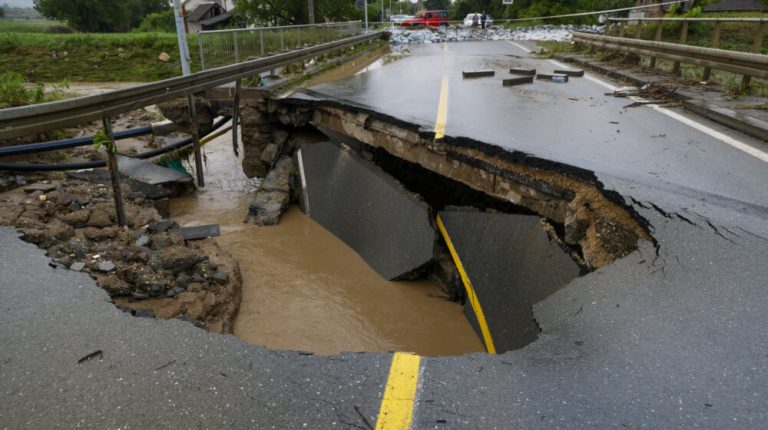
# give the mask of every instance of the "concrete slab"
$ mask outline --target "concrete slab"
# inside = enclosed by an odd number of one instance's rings
[[[514,86],[524,84],[528,84],[533,83],[534,77],[532,76],[523,76],[525,77],[521,77],[506,79],[503,80],[502,83],[503,86]]]
[[[149,161],[118,155],[117,157],[119,170],[122,174],[139,181],[152,185],[159,185],[177,182],[186,183],[192,182],[192,178],[190,175],[171,169],[157,165]]]
[[[509,71],[510,74],[529,76],[533,76],[536,75],[536,69],[520,68],[510,68]]]
[[[439,215],[475,293],[485,319],[496,352],[500,353],[520,348],[534,341],[537,337],[539,329],[533,315],[533,305],[543,300],[566,285],[579,275],[579,267],[556,243],[552,242],[540,226],[538,216],[478,212],[474,211],[445,211]],[[465,314],[483,339],[481,324],[469,300],[465,308]]]
[[[216,237],[220,235],[220,228],[219,224],[211,224],[207,225],[173,228],[168,231],[179,234],[186,240],[194,240],[203,239],[211,237]]]
[[[349,245],[376,271],[383,277],[389,280],[407,278],[410,273],[432,260],[435,237],[435,232],[431,223],[427,205],[409,193],[395,180],[377,167],[331,143],[323,143],[304,146],[297,155],[303,191],[302,208],[308,215]]]
[[[462,74],[463,78],[468,78],[487,77],[491,77],[495,75],[495,71],[493,70],[479,70],[475,71],[463,71]]]

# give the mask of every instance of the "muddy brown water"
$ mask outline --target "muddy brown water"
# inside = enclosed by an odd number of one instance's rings
[[[309,351],[320,354],[333,354],[345,351],[407,351],[425,355],[455,355],[484,350],[481,342],[464,317],[461,305],[443,300],[440,288],[428,281],[406,282],[389,282],[380,277],[349,247],[295,207],[288,211],[277,226],[263,227],[242,223],[259,181],[246,178],[232,150],[231,137],[228,133],[206,145],[206,187],[195,194],[174,200],[171,204],[172,216],[178,223],[187,226],[219,222],[222,235],[216,239],[239,262],[243,277],[243,298],[234,334],[242,340],[271,348]]]

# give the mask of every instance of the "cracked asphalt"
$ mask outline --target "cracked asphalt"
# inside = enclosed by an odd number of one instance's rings
[[[612,265],[580,277],[534,307],[535,317],[542,330],[538,340],[522,349],[500,355],[474,354],[457,357],[423,357],[411,428],[436,429],[707,428],[751,429],[768,427],[768,254],[767,171],[762,163],[703,133],[644,106],[620,114],[622,101],[603,98],[601,86],[574,78],[567,86],[549,83],[541,90],[548,112],[519,108],[516,122],[501,117],[520,102],[503,89],[477,81],[451,86],[446,135],[468,135],[488,143],[592,170],[606,189],[616,191],[650,223],[657,246],[643,241],[638,250]],[[375,424],[392,355],[363,353],[323,357],[246,345],[231,336],[207,333],[185,322],[135,318],[120,312],[86,275],[50,267],[44,252],[19,240],[13,229],[1,228],[0,243],[0,428],[368,428],[358,412]],[[502,55],[525,55],[519,48],[505,42],[451,44],[446,55],[439,46],[416,47],[411,56],[339,84],[315,87],[316,93],[367,106],[428,128],[433,127],[442,72],[460,73],[464,63],[484,68]],[[576,98],[595,97],[598,107],[573,107],[565,88]],[[399,76],[419,90],[394,92],[389,84]],[[99,349],[104,356],[78,364],[80,358]],[[477,111],[485,109],[465,121],[457,110]],[[543,60],[510,58],[543,67]],[[620,128],[604,120],[619,117]]]

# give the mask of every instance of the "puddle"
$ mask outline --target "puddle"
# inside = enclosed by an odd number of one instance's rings
[[[278,226],[260,227],[242,222],[259,181],[246,178],[232,152],[231,135],[227,134],[206,145],[206,188],[195,195],[176,199],[171,204],[172,217],[183,225],[220,223],[222,235],[215,240],[239,261],[243,277],[243,298],[234,334],[242,340],[272,348],[310,351],[321,354],[333,354],[345,351],[409,351],[424,355],[452,355],[484,351],[482,344],[464,317],[461,305],[438,298],[444,296],[440,288],[428,281],[410,282],[389,282],[380,277],[352,250],[295,207],[285,214]]]

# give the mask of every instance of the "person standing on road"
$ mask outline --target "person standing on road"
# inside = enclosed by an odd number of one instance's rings
[[[484,29],[486,28],[486,21],[487,17],[485,11],[483,11],[480,18],[481,22],[481,28]]]
[[[473,14],[472,17],[472,28],[477,28],[478,24],[478,14]]]

